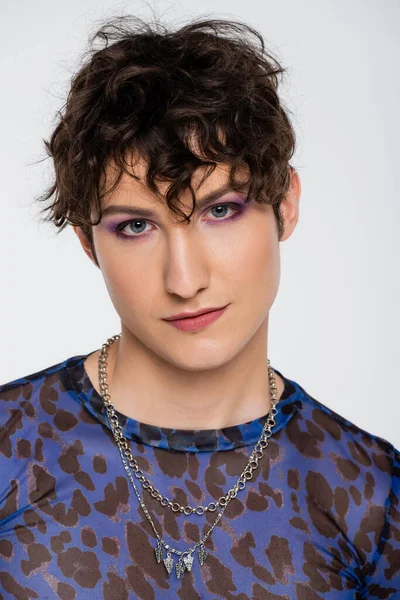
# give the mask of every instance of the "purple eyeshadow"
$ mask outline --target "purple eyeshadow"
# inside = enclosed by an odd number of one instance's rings
[[[231,199],[215,203],[204,209],[206,213],[216,206],[225,205],[233,210],[231,217],[220,219],[223,222],[229,222],[239,217],[247,209],[249,202],[246,203],[245,198],[239,196]],[[133,221],[148,221],[148,218],[137,216],[138,217],[132,216],[124,219],[118,218],[110,219],[103,222],[103,226],[108,233],[115,233],[121,237],[127,238],[133,238],[138,237],[141,235],[133,236],[128,236],[116,230],[120,227],[122,229]],[[219,224],[216,218],[215,223],[209,223],[215,225]]]
[[[108,231],[106,232],[112,233],[116,230],[119,225],[125,221],[126,220],[116,219],[108,220],[103,223],[104,228]],[[135,220],[135,217],[131,217],[133,218],[129,220]]]

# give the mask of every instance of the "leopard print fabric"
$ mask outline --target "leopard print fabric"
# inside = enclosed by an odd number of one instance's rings
[[[70,357],[61,363],[0,386],[0,600],[55,600],[206,599],[247,600],[388,599],[400,598],[400,516],[399,507],[400,453],[387,441],[361,429],[310,396],[300,385],[280,374],[285,384],[270,442],[251,481],[231,501],[205,545],[208,555],[202,567],[195,552],[193,566],[180,580],[173,569],[170,575],[155,555],[156,538],[126,474],[101,398],[91,383],[83,364],[88,355]],[[218,430],[173,430],[140,423],[117,412],[140,468],[162,494],[184,506],[205,505],[222,497],[232,486],[243,469],[265,422],[265,417],[247,423]],[[187,516],[162,507],[134,478],[158,530],[168,545],[185,551],[199,541],[214,522],[217,512]]]

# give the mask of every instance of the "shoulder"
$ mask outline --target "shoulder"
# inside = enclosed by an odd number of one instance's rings
[[[399,456],[399,452],[390,441],[360,427],[319,400],[316,400],[301,387],[303,393],[301,418],[306,426],[311,430],[316,438],[327,443],[331,451],[342,453],[361,465],[369,466],[374,462],[379,470],[386,471],[392,470],[388,466]]]
[[[314,494],[324,489],[334,503],[336,495],[344,495],[360,506],[374,505],[383,508],[388,515],[399,503],[400,485],[400,452],[391,442],[360,427],[319,400],[315,399],[300,385],[294,382],[298,390],[298,407],[295,418],[291,419],[286,430],[287,443],[290,459],[295,465],[294,470],[298,476],[304,479],[304,484],[310,494]]]
[[[22,376],[16,379],[12,380],[0,385],[0,397],[2,398],[6,396],[9,391],[18,389],[27,388],[27,389],[35,383],[42,383],[47,379],[53,375],[57,376],[60,372],[69,366],[76,359],[82,358],[80,357],[69,357],[63,361],[44,368],[40,370],[27,375]]]
[[[292,433],[292,438],[305,453],[316,458],[328,452],[332,459],[342,459],[363,467],[370,467],[374,465],[379,471],[392,474],[394,463],[399,460],[399,450],[388,440],[362,428],[308,393],[304,388],[296,384],[300,391],[301,407],[298,413],[298,418]],[[346,473],[345,463],[341,462],[342,467]],[[346,476],[351,477],[350,470]],[[298,444],[302,440],[302,446]]]
[[[40,370],[7,382],[0,385],[0,401],[13,401],[17,398],[23,398],[28,399],[37,394],[44,385],[50,387],[56,385],[64,386],[63,376],[66,370],[81,362],[84,355],[80,356],[75,356],[67,358],[63,361],[44,368]]]
[[[0,511],[0,528],[10,521],[9,527],[13,526],[11,519],[27,506],[34,504],[38,498],[56,498],[56,488],[72,470],[67,458],[73,463],[74,457],[82,453],[82,428],[87,427],[83,410],[73,386],[72,369],[77,373],[84,357],[72,357],[65,360],[1,385],[0,390],[0,472],[2,476],[0,480],[0,498],[5,500]]]
[[[335,503],[337,497],[342,496],[353,500],[357,506],[365,508],[372,514],[377,506],[382,515],[388,520],[395,515],[397,519],[400,489],[400,450],[386,439],[362,428],[308,393],[301,385],[293,382],[298,390],[299,405],[295,418],[291,420],[286,432],[289,443],[296,453],[296,461],[303,475],[308,493],[318,494],[321,489]]]
[[[65,416],[66,408],[71,406],[68,385],[68,379],[66,375],[67,369],[77,363],[83,357],[70,357],[63,361],[0,385],[0,455],[10,458],[13,453],[11,439],[17,440],[19,446],[24,445],[29,436],[45,435],[50,423],[55,423]]]

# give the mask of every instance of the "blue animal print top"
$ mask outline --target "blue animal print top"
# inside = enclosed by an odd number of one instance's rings
[[[157,540],[128,478],[101,399],[90,380],[83,364],[88,355],[80,355],[0,387],[0,600],[98,600],[161,599],[202,600],[206,599],[247,600],[388,599],[400,598],[400,515],[399,506],[400,456],[392,444],[357,427],[309,395],[300,385],[280,374],[285,384],[270,442],[251,480],[231,501],[204,546],[206,555],[202,566],[197,548],[192,565],[177,578],[176,559],[170,574],[165,566],[166,550],[156,559]],[[227,493],[239,477],[262,430],[266,417],[218,430],[175,430],[143,424],[116,412],[140,468],[162,494],[184,506],[208,505]],[[164,507],[134,478],[158,532],[169,546],[185,552],[200,540],[213,524],[218,512],[186,515]]]

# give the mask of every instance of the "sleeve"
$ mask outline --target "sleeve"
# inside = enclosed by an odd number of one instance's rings
[[[385,521],[379,537],[377,541],[377,545],[369,574],[366,578],[364,587],[365,593],[360,597],[365,598],[372,598],[391,599],[400,598],[400,508],[399,504],[400,492],[400,452],[393,447],[392,464],[392,483],[390,492],[385,503]]]

